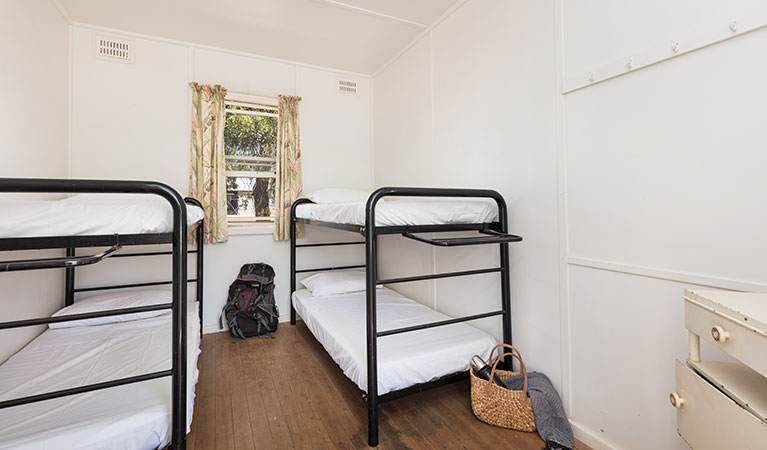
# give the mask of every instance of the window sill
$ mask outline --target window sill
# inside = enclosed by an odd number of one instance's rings
[[[229,236],[254,235],[272,235],[274,230],[274,222],[261,222],[259,223],[241,223],[229,224],[228,231]]]

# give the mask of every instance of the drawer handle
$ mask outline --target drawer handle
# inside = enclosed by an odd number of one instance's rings
[[[681,408],[684,405],[685,401],[680,397],[676,393],[672,392],[669,397],[670,398],[670,402],[673,407],[677,409]]]
[[[711,334],[714,340],[719,343],[723,343],[727,341],[729,337],[729,333],[725,331],[722,327],[718,326],[714,326],[711,330]]]

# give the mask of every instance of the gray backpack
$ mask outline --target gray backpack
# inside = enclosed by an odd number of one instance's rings
[[[222,319],[225,318],[232,334],[237,338],[244,339],[265,335],[270,338],[275,338],[272,334],[278,327],[279,312],[275,303],[274,292],[274,279],[275,273],[272,267],[263,263],[242,265],[236,280],[229,286],[228,300],[222,311],[218,324],[223,328]]]

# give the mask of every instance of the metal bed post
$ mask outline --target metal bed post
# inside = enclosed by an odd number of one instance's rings
[[[165,189],[161,195],[170,203],[173,210],[172,277],[172,295],[173,299],[172,318],[172,334],[173,338],[172,349],[172,402],[171,449],[186,450],[186,429],[187,357],[186,351],[187,335],[187,234],[186,211],[185,201],[177,192],[166,186],[162,185]],[[198,262],[200,257],[198,252]]]
[[[501,242],[500,246],[501,288],[503,317],[503,342],[508,345],[512,344],[511,302],[509,260],[509,246],[508,242]],[[500,232],[504,234],[508,232],[507,206],[504,198],[497,194],[494,198],[498,207],[498,217]],[[509,370],[513,365],[513,358],[509,359]],[[508,361],[503,361],[504,365]]]
[[[196,250],[197,251],[196,258],[196,299],[198,303],[198,313],[200,325],[200,338],[203,334],[203,284],[204,262],[204,239],[205,235],[204,224],[204,215],[202,219],[197,222],[197,229],[195,230]],[[188,203],[203,209],[201,202],[194,198],[190,197],[187,197],[183,200]]]
[[[302,198],[293,202],[291,206],[290,223],[290,293],[289,299],[290,309],[290,325],[296,325],[296,312],[293,304],[292,297],[293,294],[296,290],[296,248],[297,246],[296,241],[297,237],[296,228],[297,224],[296,217],[296,207],[301,204],[312,203],[309,199]]]
[[[293,304],[292,296],[296,289],[296,232],[295,209],[295,202],[291,209],[290,236],[290,293],[289,297],[290,313],[290,325],[296,325],[296,311]]]
[[[196,258],[197,265],[196,270],[197,286],[197,293],[196,298],[198,302],[198,312],[200,323],[200,335],[202,338],[203,332],[203,284],[204,262],[204,230],[203,221],[199,221],[196,232],[196,241],[197,253]]]
[[[75,267],[69,267],[65,269],[65,306],[70,306],[74,304],[75,275]],[[75,257],[75,248],[69,247],[66,250],[65,256],[70,257]]]
[[[366,329],[367,349],[367,390],[368,412],[368,445],[374,447],[378,445],[379,438],[378,433],[378,404],[377,373],[377,315],[376,290],[377,276],[377,240],[375,216],[375,207],[382,195],[380,190],[373,193],[368,200],[366,207],[365,229],[366,271],[366,311],[367,325]]]

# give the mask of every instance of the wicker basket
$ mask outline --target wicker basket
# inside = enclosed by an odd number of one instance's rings
[[[470,369],[471,389],[471,403],[473,412],[477,418],[489,424],[515,430],[530,432],[535,431],[536,427],[530,398],[527,394],[528,383],[527,376],[527,371],[518,350],[514,347],[506,344],[498,344],[490,352],[492,368],[490,379],[497,373],[503,381],[521,373],[496,369],[499,362],[507,355],[519,359],[524,381],[523,391],[505,389],[475,375],[474,369]],[[512,350],[508,353],[504,353],[494,360],[492,358],[496,349],[505,347]]]

